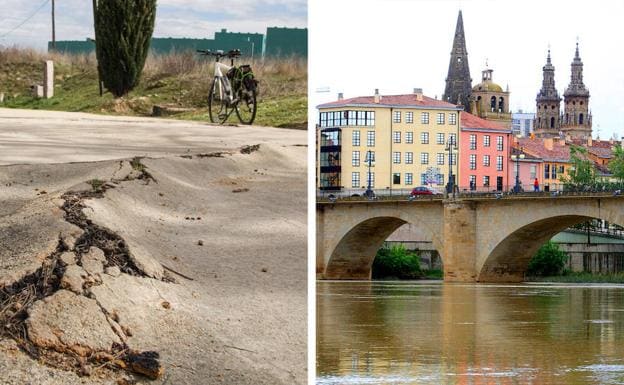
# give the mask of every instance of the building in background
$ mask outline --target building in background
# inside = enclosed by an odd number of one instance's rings
[[[534,127],[535,113],[526,113],[519,109],[518,112],[512,113],[512,132],[514,136],[520,135],[522,137],[530,137],[534,131]]]
[[[483,119],[492,121],[506,128],[511,128],[511,124],[512,118],[509,107],[510,101],[510,95],[508,87],[504,92],[501,86],[493,82],[493,69],[486,68],[482,72],[482,81],[473,87],[470,99],[470,112],[475,115]]]
[[[563,114],[561,129],[564,135],[573,138],[591,138],[592,130],[592,118],[589,109],[589,100],[590,96],[589,91],[585,86],[583,82],[583,64],[580,58],[578,44],[577,42],[576,47],[575,56],[571,64],[571,79],[569,84],[564,93],[564,116]]]
[[[233,49],[240,49],[244,57],[277,57],[294,56],[307,57],[307,28],[290,28],[268,27],[265,39],[265,34],[255,33],[229,32],[225,29],[215,33],[214,39],[174,38],[152,38],[151,45],[151,52],[157,54],[166,54],[176,52],[194,51],[198,49],[221,50],[227,51]],[[87,39],[83,41],[57,41],[55,51],[72,54],[89,54],[95,51],[95,46],[93,40]],[[52,43],[48,42],[48,51],[52,50]]]
[[[445,90],[442,99],[450,103],[462,106],[468,112],[470,107],[471,84],[472,80],[470,74],[463,22],[462,13],[460,9],[458,16],[451,54],[447,77],[445,84]]]
[[[542,160],[541,175],[537,178],[540,182],[540,190],[548,191],[563,190],[563,184],[559,178],[568,175],[570,164],[570,146],[566,143],[565,139],[553,138],[520,138],[515,141],[513,145],[518,151],[534,158]],[[522,173],[524,169],[521,169],[521,178],[524,180]]]
[[[446,149],[448,142],[457,143],[459,132],[459,113],[462,108],[444,101],[424,96],[421,89],[415,89],[412,94],[398,95],[380,95],[376,89],[375,95],[338,100],[318,106],[319,111],[318,140],[318,189],[336,191],[346,189],[362,194],[366,189],[369,181],[375,191],[394,189],[410,189],[419,185],[443,186],[447,183],[450,159],[453,175],[457,175],[457,152],[453,151],[450,157]]]
[[[460,136],[459,163],[460,173],[459,185],[460,191],[505,191],[509,185],[508,172],[509,145],[511,136],[511,130],[500,123],[486,120],[466,112],[461,112],[460,125],[461,131]]]
[[[562,137],[586,139],[592,136],[592,118],[589,108],[589,91],[583,83],[583,64],[580,58],[578,44],[577,42],[574,58],[571,65],[571,73],[570,82],[564,93],[564,113],[560,112],[561,98],[555,86],[554,73],[554,67],[551,62],[550,50],[548,50],[547,62],[543,69],[543,82],[542,87],[536,98],[536,119],[534,123],[534,132],[539,137]]]

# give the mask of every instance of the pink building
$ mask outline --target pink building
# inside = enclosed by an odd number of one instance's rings
[[[542,171],[543,159],[539,157],[520,150],[517,143],[514,146],[512,143],[511,151],[511,155],[508,159],[509,181],[509,185],[508,189],[511,190],[516,186],[516,176],[518,176],[518,181],[523,191],[534,191],[534,185],[535,179],[538,179],[538,187],[539,191],[543,191],[544,187],[544,181]]]
[[[459,162],[460,174],[459,187],[461,191],[502,191],[507,189],[509,185],[509,158],[511,130],[497,123],[483,119],[466,112],[461,112],[460,119]]]

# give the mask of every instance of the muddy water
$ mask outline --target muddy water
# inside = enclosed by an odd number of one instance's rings
[[[362,384],[372,385],[399,384],[569,384],[624,384],[624,285],[545,285],[539,284],[499,285],[446,284],[434,282],[318,282],[317,290],[317,385]]]

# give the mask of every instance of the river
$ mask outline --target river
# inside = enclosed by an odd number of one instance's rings
[[[364,384],[368,385],[435,384],[534,384],[601,385],[624,384],[624,285],[542,284],[451,284],[434,281],[388,282],[344,282],[318,281],[317,289],[317,385]]]

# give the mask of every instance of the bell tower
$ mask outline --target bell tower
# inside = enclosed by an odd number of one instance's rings
[[[462,105],[467,112],[470,108],[471,84],[470,72],[468,62],[462,14],[460,9],[458,16],[451,54],[448,72],[443,100],[455,104]]]
[[[592,118],[590,113],[588,104],[590,95],[588,90],[583,83],[583,65],[579,53],[578,41],[576,47],[575,56],[571,64],[571,79],[569,84],[564,93],[564,114],[562,117],[562,131],[566,134],[574,138],[590,138],[592,133]]]
[[[555,84],[554,72],[555,68],[551,62],[550,50],[549,48],[546,65],[543,68],[543,80],[542,87],[536,98],[536,117],[534,123],[534,131],[537,137],[552,137],[559,136],[560,126],[560,105],[561,99],[556,89]]]

